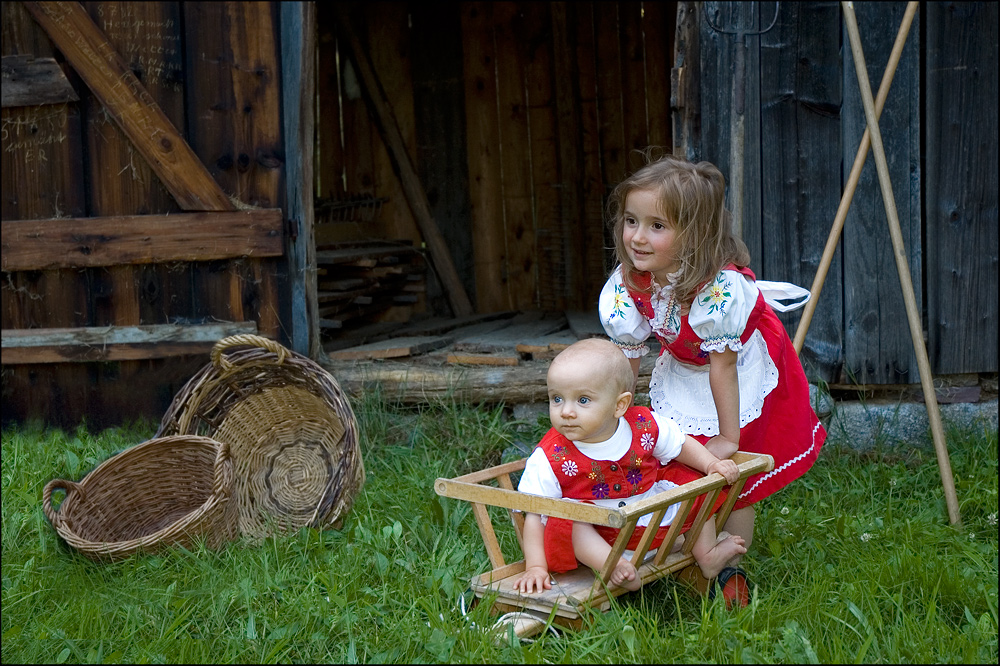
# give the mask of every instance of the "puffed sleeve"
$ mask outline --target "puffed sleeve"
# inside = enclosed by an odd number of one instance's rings
[[[697,294],[691,306],[688,321],[695,334],[702,340],[701,349],[707,352],[720,352],[728,348],[738,352],[742,347],[741,338],[757,300],[758,290],[755,284],[737,271],[723,270]]]
[[[661,463],[665,465],[678,456],[681,452],[685,437],[676,422],[669,417],[652,412],[653,417],[657,424],[659,435],[652,453]]]
[[[545,455],[544,450],[537,446],[527,460],[518,485],[518,491],[547,497],[562,498],[562,489]]]
[[[623,282],[620,264],[605,283],[599,298],[599,314],[604,329],[612,342],[619,346],[628,358],[638,358],[647,354],[649,350],[645,342],[651,333],[650,323],[637,309]]]

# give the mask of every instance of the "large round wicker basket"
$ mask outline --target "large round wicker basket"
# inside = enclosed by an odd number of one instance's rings
[[[206,437],[181,435],[148,440],[113,456],[88,473],[79,483],[55,478],[43,488],[43,510],[57,532],[71,547],[94,560],[118,560],[139,551],[152,552],[174,543],[190,547],[201,538],[209,548],[218,548],[236,536],[236,523],[231,496],[233,469],[227,445]],[[67,494],[57,508],[52,505],[52,494],[60,488]]]
[[[267,338],[251,335],[236,335],[218,341],[211,352],[211,361],[179,391],[163,418],[157,435],[192,434],[207,436],[229,444],[234,470],[233,500],[237,510],[239,532],[253,539],[293,531],[305,526],[318,528],[339,527],[365,482],[365,473],[359,446],[357,422],[351,406],[336,380],[321,365]]]

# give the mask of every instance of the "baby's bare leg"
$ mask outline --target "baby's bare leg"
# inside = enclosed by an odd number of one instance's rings
[[[611,547],[598,533],[593,525],[586,523],[574,522],[572,533],[574,552],[576,558],[584,564],[598,571],[602,569],[611,551]],[[641,585],[641,580],[638,576],[635,568],[626,558],[621,558],[612,572],[610,578],[610,584],[619,585],[631,591],[637,590]]]
[[[715,522],[714,517],[706,521],[700,534],[693,547],[692,552],[705,578],[712,580],[736,556],[746,553],[744,537],[737,535],[730,535],[721,539],[717,539]]]

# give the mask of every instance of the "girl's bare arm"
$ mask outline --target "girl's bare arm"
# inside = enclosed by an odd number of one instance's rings
[[[739,413],[740,415],[739,382],[737,370],[737,352],[727,348],[723,352],[710,352],[710,384],[719,420],[719,434],[708,441],[705,446],[717,457],[721,459],[730,458],[739,448],[740,432]]]

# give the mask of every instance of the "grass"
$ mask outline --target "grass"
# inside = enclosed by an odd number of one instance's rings
[[[531,446],[546,424],[513,422],[501,410],[449,404],[416,409],[393,408],[372,391],[356,404],[368,480],[342,530],[308,530],[253,546],[237,541],[218,551],[173,549],[112,564],[95,564],[61,542],[41,512],[41,488],[53,477],[76,480],[114,453],[151,437],[154,427],[145,423],[91,434],[84,425],[70,433],[32,425],[4,428],[2,442],[2,643],[4,663],[288,663],[546,662],[994,663],[997,655],[997,434],[994,425],[949,432],[948,440],[964,528],[950,528],[933,449],[855,451],[828,441],[812,471],[760,505],[754,543],[745,562],[755,588],[751,607],[728,613],[722,604],[694,597],[669,578],[621,598],[580,632],[545,633],[534,641],[501,646],[477,629],[492,623],[484,603],[463,616],[458,605],[472,575],[490,567],[468,504],[435,496],[433,481],[495,464],[518,441]],[[518,556],[511,528],[499,533],[508,560]]]

